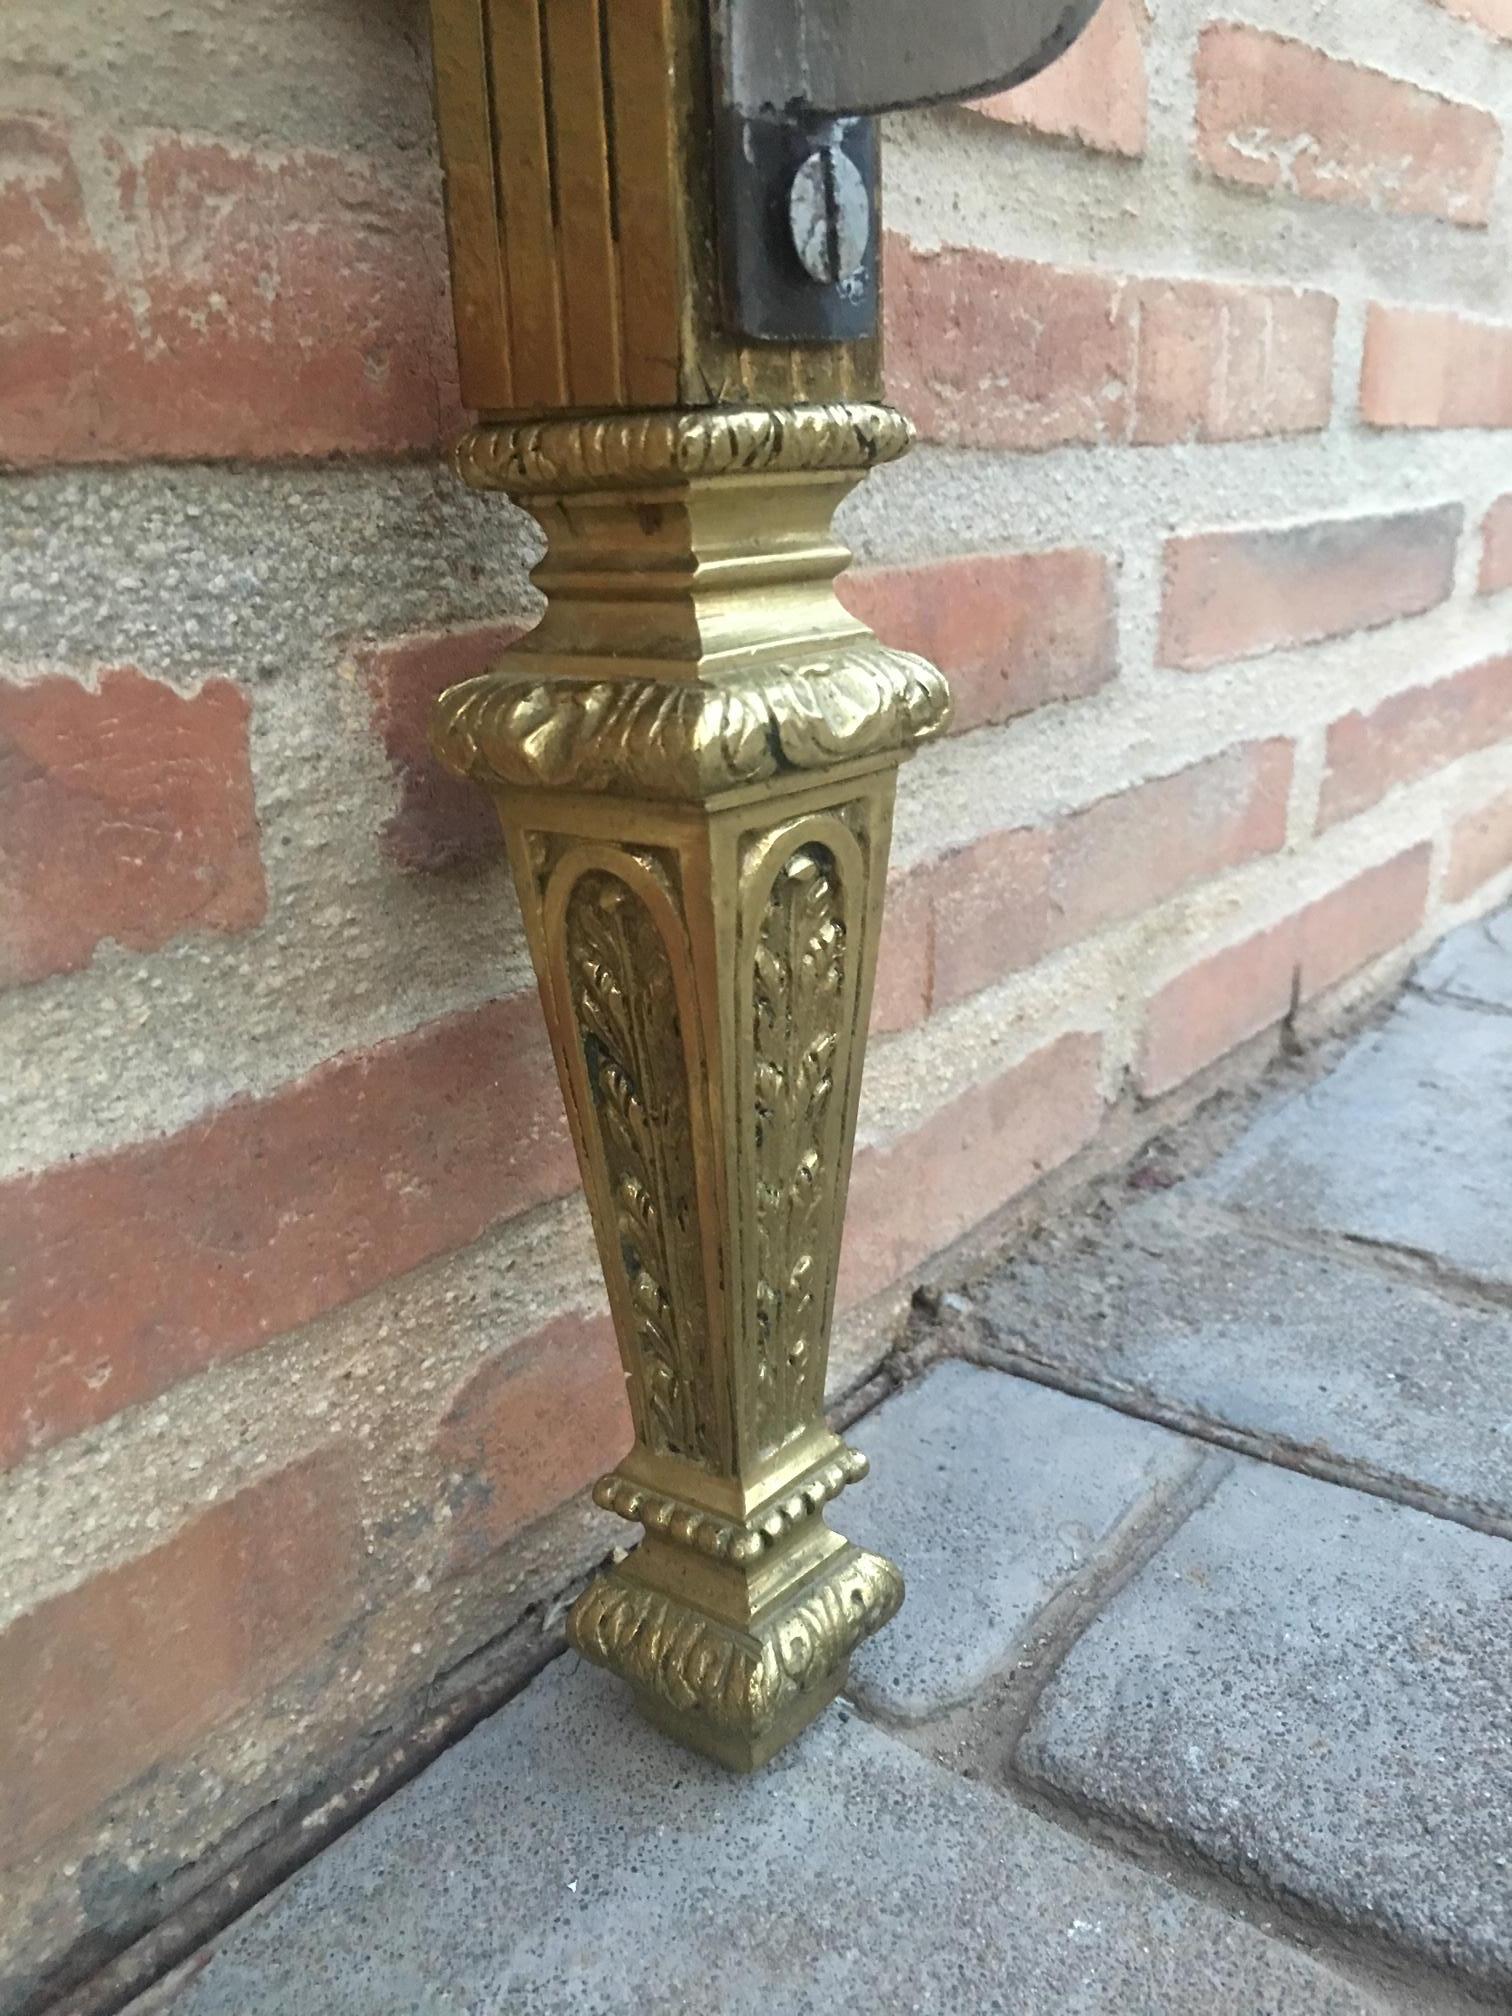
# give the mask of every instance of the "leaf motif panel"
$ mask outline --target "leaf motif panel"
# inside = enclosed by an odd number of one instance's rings
[[[654,1450],[715,1469],[720,1462],[703,1268],[686,1051],[671,957],[659,926],[635,890],[609,872],[595,870],[578,877],[565,912],[565,959],[590,1101],[588,1122],[597,1129],[630,1336],[626,1341],[638,1368],[647,1441]]]
[[[837,1180],[834,1115],[847,1040],[848,965],[852,958],[840,872],[829,848],[807,843],[788,856],[773,880],[754,946],[753,1023],[756,1289],[755,1296],[757,1446],[766,1453],[810,1424],[822,1406],[827,1344],[827,1255],[833,1243]]]

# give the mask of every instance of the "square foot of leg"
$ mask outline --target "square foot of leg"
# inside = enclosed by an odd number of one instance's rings
[[[819,1685],[793,1697],[773,1723],[754,1737],[716,1726],[696,1710],[686,1712],[639,1688],[631,1690],[639,1712],[664,1735],[737,1773],[758,1770],[824,1711],[843,1689],[849,1667],[848,1659]]]
[[[644,1578],[634,1557],[597,1578],[579,1599],[568,1618],[568,1639],[578,1652],[628,1681],[648,1718],[676,1740],[736,1770],[755,1770],[812,1720],[840,1691],[854,1647],[889,1620],[903,1599],[902,1577],[892,1563],[845,1542],[749,1624],[729,1622]]]

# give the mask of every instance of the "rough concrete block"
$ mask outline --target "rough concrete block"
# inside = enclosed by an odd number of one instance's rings
[[[639,1720],[616,1684],[566,1659],[299,1875],[265,1911],[233,1927],[176,2004],[176,2016],[613,2016],[639,2008],[667,2016],[832,2016],[833,2011],[1008,2012],[1021,2016],[1206,2016],[1219,2009],[1339,2016],[1382,2006],[1305,1956],[978,1786],[957,1778],[839,1711],[828,1716],[760,1775],[742,1780],[675,1750]]]
[[[1456,1496],[1468,1510],[1512,1522],[1512,1315],[1472,1307],[1380,1272],[1371,1262],[1302,1251],[1247,1232],[1225,1216],[1192,1205],[1181,1191],[1133,1205],[1103,1234],[1061,1238],[1004,1267],[976,1291],[978,1312],[1001,1345],[1127,1393],[1142,1407],[1167,1408],[1261,1438],[1278,1438],[1319,1458],[1359,1466],[1383,1481]]]
[[[1402,1248],[1500,1287],[1512,1286],[1512,1240],[1509,1236],[1507,1201],[1512,1189],[1512,1019],[1437,1000],[1407,998],[1377,1035],[1353,1049],[1334,1072],[1262,1120],[1193,1187],[1193,1191],[1275,1224]]]
[[[1504,1991],[1512,1984],[1512,1732],[1504,1709],[1512,1655],[1512,1550],[1505,1542],[1363,1495],[1243,1459],[1210,1499],[1114,1599],[1076,1645],[1045,1692],[1017,1756],[1022,1771],[1100,1814],[1162,1834],[1247,1886],[1312,1905],[1347,1926],[1385,1934],[1429,1961],[1450,1963]]]
[[[1168,1432],[1022,1380],[958,1363],[946,1364],[858,1426],[853,1439],[873,1461],[872,1478],[846,1502],[838,1524],[853,1538],[884,1553],[903,1569],[907,1593],[903,1611],[852,1660],[851,1689],[864,1706],[910,1720],[936,1714],[968,1697],[1010,1658],[1043,1607],[1132,1511],[1191,1473],[1192,1447]]]
[[[1512,1011],[1512,911],[1504,911],[1462,927],[1443,940],[1414,974],[1414,984],[1425,992],[1450,996],[1460,1001]]]

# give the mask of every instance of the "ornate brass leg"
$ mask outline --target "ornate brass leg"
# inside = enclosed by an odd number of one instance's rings
[[[548,534],[543,623],[493,670],[442,697],[435,744],[446,762],[491,791],[503,822],[590,1205],[629,1387],[636,1444],[596,1489],[597,1502],[646,1527],[644,1542],[579,1600],[568,1626],[575,1647],[628,1679],[647,1714],[680,1740],[743,1770],[761,1763],[834,1697],[856,1644],[894,1614],[903,1593],[897,1568],[830,1530],[821,1509],[867,1467],[822,1420],[828,1341],[899,760],[946,721],[944,682],[925,662],[882,646],[837,603],[831,582],[847,556],[828,530],[834,506],[868,467],[904,451],[908,426],[884,406],[849,404],[616,414],[479,428],[458,449],[463,474],[526,502]]]

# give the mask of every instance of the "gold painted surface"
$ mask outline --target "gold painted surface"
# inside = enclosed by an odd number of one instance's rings
[[[618,488],[628,482],[640,488],[729,474],[862,471],[899,458],[912,443],[913,427],[896,409],[871,403],[836,402],[801,406],[734,405],[698,410],[535,418],[524,423],[483,425],[462,436],[453,456],[459,473],[472,487],[503,490],[520,497]]]
[[[626,360],[621,327],[621,277],[616,230],[614,173],[612,165],[613,105],[609,98],[605,12],[616,0],[552,0],[542,12],[552,76],[571,79],[571,88],[551,93],[550,110],[555,146],[555,211],[569,382],[574,403],[611,407],[624,401]]]
[[[488,409],[514,404],[502,253],[502,223],[494,158],[488,56],[484,31],[484,0],[432,0],[433,60],[438,118],[444,140],[452,298],[461,380],[469,403]]]
[[[569,402],[559,240],[556,225],[559,197],[554,172],[554,137],[545,44],[539,0],[483,0],[490,83],[490,109],[509,306],[508,346],[513,404],[533,408]],[[464,387],[464,397],[472,402],[471,388]]]
[[[795,771],[820,770],[857,758],[896,756],[937,730],[944,684],[928,662],[869,642],[772,671],[711,681],[591,680],[571,675],[540,681],[527,674],[488,673],[457,687],[437,749],[454,770],[490,787],[544,785],[652,798],[699,799]]]
[[[831,1530],[824,1512],[867,1465],[826,1427],[822,1401],[899,762],[945,725],[949,697],[934,667],[882,644],[838,603],[832,583],[849,558],[830,527],[835,508],[867,471],[907,450],[908,423],[877,402],[878,345],[743,345],[721,329],[716,279],[708,19],[704,0],[431,0],[463,395],[483,416],[455,450],[463,478],[522,501],[546,531],[543,620],[495,666],[441,697],[432,734],[440,758],[490,793],[504,828],[631,1399],[635,1444],[594,1490],[599,1504],[645,1527],[642,1542],[575,1605],[568,1631],[578,1650],[624,1677],[657,1725],[736,1769],[754,1768],[817,1714],[842,1686],[851,1653],[902,1601],[899,1571]]]
[[[898,1572],[832,1533],[823,1511],[866,1467],[822,1421],[828,1348],[898,762],[946,723],[948,695],[933,667],[882,645],[837,603],[832,580],[846,557],[827,520],[870,463],[906,444],[906,428],[876,408],[751,413],[598,417],[513,430],[489,477],[515,489],[554,542],[536,577],[549,590],[548,613],[533,636],[439,702],[433,740],[444,761],[491,792],[505,829],[583,1175],[631,1398],[636,1445],[596,1490],[597,1501],[647,1529],[635,1554],[584,1595],[568,1627],[578,1649],[623,1675],[660,1725],[736,1768],[754,1766],[834,1695],[853,1647],[902,1600]]]
[[[638,0],[629,8],[620,0],[604,0],[605,148],[615,200],[615,223],[621,271],[625,277],[622,330],[626,405],[637,409],[676,404],[682,395],[683,318],[689,255],[684,222],[685,204],[678,104],[689,88],[680,77],[675,45],[678,10],[685,0]]]
[[[594,1502],[623,1518],[642,1522],[649,1532],[666,1533],[675,1541],[720,1559],[750,1563],[869,1470],[868,1460],[861,1452],[839,1444],[836,1454],[815,1464],[782,1497],[759,1515],[740,1521],[718,1517],[682,1499],[645,1488],[618,1471],[607,1474],[594,1486]]]
[[[833,1697],[856,1645],[891,1619],[903,1600],[903,1582],[893,1563],[847,1546],[803,1589],[751,1631],[737,1631],[619,1569],[600,1577],[574,1608],[570,1629],[574,1646],[586,1657],[616,1672],[662,1711],[661,1719],[684,1739],[734,1768],[753,1768],[810,1719],[804,1709]]]
[[[711,1379],[687,1052],[672,961],[674,954],[644,896],[622,878],[631,860],[612,873],[569,856],[555,877],[571,883],[548,939],[572,1002],[605,1194],[612,1204],[615,1241],[605,1264],[618,1267],[631,1327],[632,1388],[641,1404],[638,1433],[651,1449],[711,1468],[722,1456]],[[655,884],[656,868],[642,856],[633,864]]]
[[[829,1116],[835,1103],[834,1067],[844,1036],[843,1017],[848,946],[841,874],[828,848],[810,843],[789,854],[773,879],[754,943],[753,1104],[754,1221],[757,1255],[755,1306],[755,1433],[760,1453],[775,1451],[816,1416],[824,1400],[815,1378],[823,1369],[818,1291],[824,1277],[824,1248],[833,1207],[828,1178],[837,1158]]]
[[[732,339],[722,327],[715,250],[713,134],[715,123],[706,0],[430,0],[464,402],[491,416],[551,409],[605,410],[863,400],[880,392],[878,341],[800,346]]]

